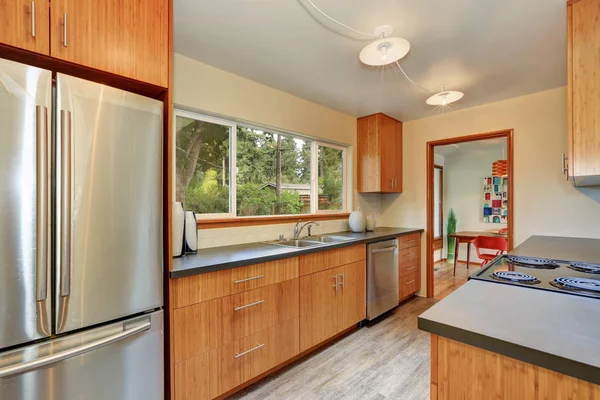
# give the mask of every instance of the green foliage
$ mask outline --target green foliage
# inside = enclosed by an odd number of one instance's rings
[[[185,207],[198,213],[220,213],[227,212],[229,208],[229,190],[228,186],[221,186],[217,180],[217,172],[213,169],[209,169],[206,173],[193,180],[191,184],[187,187],[185,194]]]
[[[343,151],[329,147],[319,146],[319,172],[319,197],[323,196],[327,199],[325,203],[319,202],[319,210],[334,210],[341,209],[343,205]]]
[[[455,213],[454,213],[453,209],[450,209],[448,217],[447,225],[447,229],[448,239],[447,238],[448,246],[448,258],[454,258],[454,245],[456,238],[449,237],[450,234],[456,233],[457,222],[457,218]]]
[[[285,185],[294,184],[310,185],[311,175],[311,142],[281,135],[278,146],[277,134],[257,130],[238,125],[237,132],[231,132],[228,126],[178,116],[176,120],[177,149],[176,160],[177,188],[176,199],[184,202],[184,207],[199,214],[210,213],[226,213],[230,211],[229,200],[229,154],[230,134],[237,134],[237,191],[236,198],[237,214],[241,216],[305,213],[309,211],[308,196],[301,197],[299,189],[285,189]],[[338,209],[342,207],[343,192],[342,167],[342,150],[319,146],[319,198],[328,200],[319,202],[319,209]],[[278,198],[276,187],[278,174],[277,167],[277,155],[279,151],[281,161],[281,183],[283,187]]]

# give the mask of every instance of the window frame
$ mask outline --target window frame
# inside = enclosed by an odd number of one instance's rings
[[[236,216],[236,180],[237,176],[236,159],[236,149],[237,123],[223,119],[205,115],[191,111],[174,108],[173,119],[174,145],[173,148],[173,190],[175,193],[177,182],[176,162],[177,146],[177,117],[179,116],[205,122],[226,126],[230,127],[229,144],[229,170],[230,174],[229,179],[229,213],[216,213],[196,214],[196,218],[200,220],[199,215],[204,219],[231,218]],[[175,195],[172,197],[175,199]]]
[[[175,106],[173,112],[173,166],[173,198],[175,198],[177,180],[176,171],[177,134],[176,123],[178,116],[205,122],[228,126],[230,130],[229,147],[230,145],[229,164],[230,173],[229,180],[229,195],[230,207],[228,213],[195,214],[199,224],[204,223],[219,222],[225,224],[229,222],[234,224],[245,220],[254,222],[263,220],[267,223],[274,221],[281,223],[288,219],[301,218],[309,216],[319,216],[318,220],[327,215],[338,218],[346,217],[349,203],[348,182],[347,178],[348,172],[348,164],[347,151],[352,147],[325,141],[323,139],[248,122],[240,121],[230,118],[212,115]],[[238,126],[267,132],[293,138],[311,141],[311,176],[310,180],[311,194],[310,214],[290,214],[243,216],[237,216],[237,132]],[[342,151],[342,210],[318,210],[318,146],[334,148]]]
[[[315,186],[311,188],[311,214],[332,214],[345,213],[347,209],[347,156],[346,158],[347,151],[347,147],[329,143],[321,140],[314,140],[311,150],[311,185],[314,184]],[[342,210],[318,210],[318,204],[318,146],[333,148],[342,151]],[[314,188],[316,189],[314,195],[312,189]]]

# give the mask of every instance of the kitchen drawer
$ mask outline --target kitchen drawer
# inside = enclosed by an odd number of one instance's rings
[[[352,246],[318,252],[302,256],[299,257],[299,275],[302,276],[352,263],[366,259],[366,244],[357,244]]]
[[[400,250],[398,255],[398,259],[400,264],[410,261],[413,261],[420,257],[421,253],[421,249],[419,244],[419,246],[407,248]]]
[[[258,332],[254,334],[175,365],[175,400],[195,400],[212,399],[230,390],[297,355],[299,351],[299,326],[298,318],[294,318],[283,323]]]
[[[412,273],[408,274],[403,277],[399,278],[399,296],[401,300],[406,298],[415,293],[418,289],[417,272]]]
[[[242,267],[207,273],[172,280],[173,300],[173,307],[178,308],[210,300],[288,280],[298,278],[298,256],[284,259],[256,264]]]
[[[420,233],[412,233],[414,234],[405,235],[398,237],[398,245],[400,250],[416,246],[420,246]]]
[[[399,277],[402,277],[412,273],[419,272],[420,272],[420,257],[419,257],[412,260],[406,261],[399,263]]]
[[[175,362],[180,362],[226,344],[297,317],[299,313],[299,306],[298,279],[294,279],[252,290],[174,310],[174,332],[173,337]]]

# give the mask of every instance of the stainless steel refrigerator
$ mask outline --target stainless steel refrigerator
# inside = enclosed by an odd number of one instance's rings
[[[62,74],[0,59],[0,400],[164,399],[163,364],[162,149],[162,102]]]

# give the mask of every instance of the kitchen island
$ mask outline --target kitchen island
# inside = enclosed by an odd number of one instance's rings
[[[493,398],[516,399],[600,399],[600,300],[564,293],[558,293],[497,283],[471,280],[419,317],[419,328],[432,333],[431,362],[431,399],[478,399]],[[588,262],[600,262],[600,240],[534,236],[513,250],[510,254]]]

